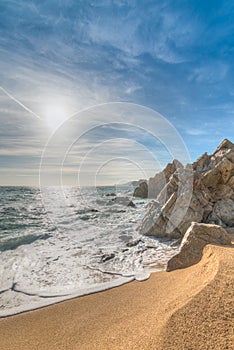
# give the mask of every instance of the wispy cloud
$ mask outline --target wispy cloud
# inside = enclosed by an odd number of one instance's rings
[[[186,132],[189,135],[194,136],[198,136],[207,135],[208,133],[209,132],[203,129],[199,129],[189,128],[191,129],[187,129]]]
[[[195,68],[193,73],[192,74],[189,78],[190,79],[200,83],[204,83],[215,84],[220,82],[224,80],[229,70],[229,66],[223,62],[219,62],[211,61],[211,62],[198,68]]]
[[[63,108],[67,116],[91,106],[112,101],[124,101],[142,104],[155,109],[169,119],[182,135],[194,158],[204,150],[198,144],[203,137],[212,144],[233,135],[233,96],[234,66],[233,53],[234,5],[223,1],[209,3],[193,1],[178,3],[171,0],[142,2],[136,1],[59,1],[11,0],[1,2],[0,21],[0,54],[1,70],[0,75],[1,85],[5,90],[0,90],[1,136],[1,165],[6,169],[6,158],[10,167],[16,164],[16,169],[27,168],[27,163],[38,168],[38,159],[51,132],[46,126],[47,110]],[[125,130],[114,130],[114,126],[93,132],[81,140],[86,151],[94,146],[101,139],[124,137],[141,143],[156,155],[160,153],[152,138],[146,133],[135,131],[125,125]],[[79,122],[73,125],[73,131],[86,128],[86,119],[94,118],[88,114],[81,114]],[[142,116],[146,130],[153,130],[153,123],[149,117]],[[68,141],[71,134],[60,135],[60,149]],[[134,124],[136,120],[133,115],[128,115],[124,120]],[[204,123],[209,123],[209,128],[203,128]],[[134,152],[140,156],[140,152],[137,147]],[[167,158],[162,151],[160,159]],[[110,120],[114,121],[116,115],[111,115]],[[160,129],[162,135],[166,134],[165,130]],[[69,131],[66,125],[63,129]]]

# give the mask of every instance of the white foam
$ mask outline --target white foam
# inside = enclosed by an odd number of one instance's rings
[[[55,219],[60,222],[57,226],[58,230],[53,232],[53,237],[46,240],[38,240],[28,245],[20,246],[14,250],[5,251],[0,253],[1,260],[0,269],[0,289],[1,293],[0,298],[1,303],[0,316],[3,317],[48,305],[72,298],[97,292],[118,286],[133,280],[143,281],[149,278],[151,272],[165,268],[167,260],[176,253],[176,249],[149,237],[143,237],[139,235],[136,229],[140,222],[144,213],[144,201],[134,209],[121,205],[106,206],[102,204],[98,207],[98,212],[87,211],[85,215],[89,216],[89,220],[82,220],[82,214],[76,214],[77,210],[84,210],[78,197],[73,194],[69,199],[70,210],[69,217],[64,218],[59,207],[53,209],[53,213],[57,215]],[[86,199],[91,208],[96,199],[91,197]],[[106,256],[110,256],[110,260],[102,258]]]

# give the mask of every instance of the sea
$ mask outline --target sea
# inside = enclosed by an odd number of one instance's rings
[[[146,280],[152,272],[165,270],[167,262],[179,249],[172,246],[172,242],[144,236],[139,233],[138,229],[150,200],[131,197],[134,189],[129,185],[123,186],[100,186],[83,188],[62,186],[54,187],[0,187],[0,318],[59,302],[67,299],[105,290],[136,280],[140,282]]]

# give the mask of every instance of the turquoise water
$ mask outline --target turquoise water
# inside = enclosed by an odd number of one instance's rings
[[[126,187],[108,187],[86,188],[81,189],[73,187],[46,187],[41,189],[32,187],[0,187],[0,316],[4,316],[46,305],[65,299],[98,291],[129,282],[134,279],[141,280],[148,278],[151,272],[164,269],[169,258],[176,253],[176,249],[170,246],[170,242],[165,243],[153,238],[140,236],[137,229],[144,215],[148,200],[131,198],[132,188]],[[127,205],[132,201],[131,206]]]
[[[48,238],[55,228],[49,221],[45,209],[41,200],[41,194],[39,188],[27,187],[0,187],[0,251],[15,249],[22,244],[29,244],[38,239],[44,239]]]

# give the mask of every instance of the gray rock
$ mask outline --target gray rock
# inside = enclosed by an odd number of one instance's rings
[[[134,190],[133,196],[135,197],[146,198],[148,197],[148,186],[147,182],[143,181],[145,182],[141,182],[138,187]]]
[[[126,205],[129,207],[131,207],[135,208],[136,206],[132,201],[128,201],[130,202]]]
[[[215,205],[214,206],[214,212],[217,217],[220,218],[223,223],[229,227],[230,227],[234,226],[234,202],[232,199],[228,198],[229,199],[224,199],[217,201]]]

